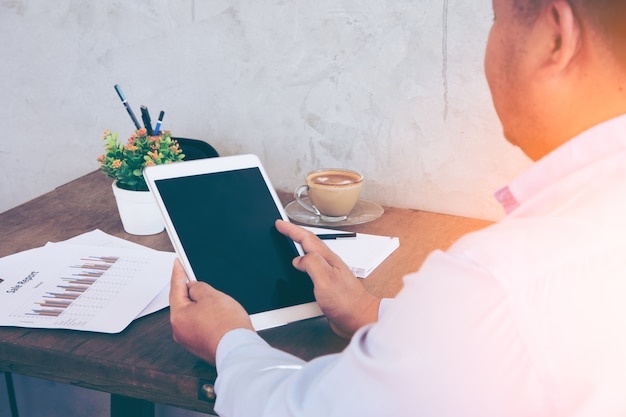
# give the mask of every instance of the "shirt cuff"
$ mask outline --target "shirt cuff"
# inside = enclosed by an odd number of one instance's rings
[[[391,303],[393,300],[393,298],[382,298],[379,305],[378,314],[378,318],[380,319],[383,315],[387,308]]]
[[[249,329],[239,328],[228,332],[223,336],[218,345],[216,353],[216,367],[219,374],[220,370],[220,367],[223,362],[232,351],[241,346],[255,344],[269,346],[257,333]]]

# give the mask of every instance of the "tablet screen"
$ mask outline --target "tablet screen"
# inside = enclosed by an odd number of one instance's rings
[[[293,267],[291,262],[298,254],[293,242],[275,229],[274,222],[281,217],[258,167],[154,180],[155,184],[192,269],[197,279],[208,283],[239,301],[249,314],[262,312],[314,301],[313,286],[309,277]]]

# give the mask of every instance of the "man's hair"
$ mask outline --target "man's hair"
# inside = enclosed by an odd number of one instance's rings
[[[609,48],[622,64],[626,66],[626,0],[566,0],[571,6],[577,19],[585,22],[592,30],[603,38]],[[530,25],[534,22],[542,8],[548,5],[551,0],[512,0],[515,13],[522,23]]]

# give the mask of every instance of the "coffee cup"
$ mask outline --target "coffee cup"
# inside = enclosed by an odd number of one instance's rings
[[[331,168],[326,169],[319,169],[308,173],[305,178],[305,184],[298,187],[294,192],[294,196],[297,202],[305,209],[317,215],[323,220],[329,222],[334,222],[346,220],[358,201],[364,178],[362,174],[354,170]],[[308,195],[308,201],[303,198]]]

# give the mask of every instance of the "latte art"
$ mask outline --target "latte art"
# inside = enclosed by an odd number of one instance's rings
[[[361,178],[361,175],[351,174],[346,172],[328,171],[319,174],[310,176],[309,180],[311,183],[330,186],[337,185],[335,186],[351,185],[360,182]]]

